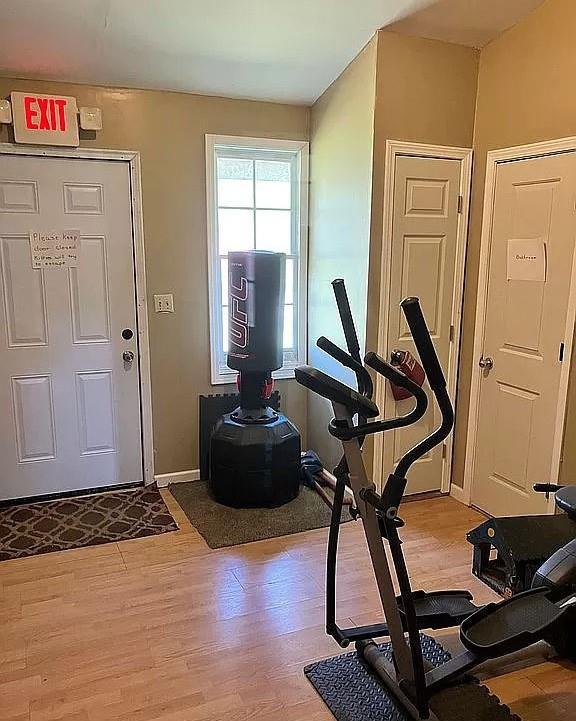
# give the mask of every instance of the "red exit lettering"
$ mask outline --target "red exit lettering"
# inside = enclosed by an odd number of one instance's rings
[[[28,130],[55,131],[66,132],[67,128],[65,109],[68,101],[61,98],[47,98],[31,96],[24,96],[25,125]]]

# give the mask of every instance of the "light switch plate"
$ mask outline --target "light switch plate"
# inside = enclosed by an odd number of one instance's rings
[[[155,312],[168,312],[173,313],[174,309],[173,294],[156,294],[153,296],[154,300],[154,306]]]
[[[12,111],[10,101],[6,99],[0,98],[0,123],[4,124],[8,124],[12,123]]]

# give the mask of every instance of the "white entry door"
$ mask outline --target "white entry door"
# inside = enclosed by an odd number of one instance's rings
[[[480,394],[472,491],[473,504],[493,515],[516,515],[547,512],[546,497],[531,490],[534,482],[548,482],[551,474],[562,364],[562,344],[566,341],[565,334],[576,233],[576,153],[502,163],[497,166],[489,261],[488,285],[482,358],[476,358],[485,368],[475,370],[480,376]],[[514,241],[537,240],[535,255],[539,250],[545,256],[545,280],[517,279],[518,269],[508,265],[508,250],[518,248]],[[518,255],[526,255],[520,247]]]
[[[455,283],[459,216],[459,201],[462,164],[460,160],[400,156],[396,158],[387,342],[388,356],[394,349],[407,350],[418,357],[407,325],[399,307],[400,301],[405,297],[414,295],[419,297],[441,365],[447,375],[453,341],[453,326],[454,303],[460,301],[454,294]],[[406,451],[430,433],[440,422],[439,411],[429,391],[430,404],[426,414],[419,422],[407,428],[384,434],[383,459],[384,480]],[[438,447],[421,458],[411,469],[408,480],[407,493],[412,494],[440,490],[446,454],[446,447]],[[395,401],[387,388],[385,407],[387,417],[405,414],[414,406],[413,400]]]
[[[0,155],[0,376],[0,499],[19,498],[123,484],[143,480],[139,376],[129,166],[127,162]],[[29,238],[31,231],[59,232],[77,229],[80,233],[80,255],[77,267],[33,269]],[[131,351],[134,360],[122,356]]]

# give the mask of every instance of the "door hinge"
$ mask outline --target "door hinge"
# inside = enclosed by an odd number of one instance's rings
[[[560,343],[559,354],[559,362],[563,362],[564,356],[565,346],[564,342],[562,342]]]
[[[449,334],[449,340],[450,342],[454,342],[455,334],[455,328],[453,324],[450,325]]]
[[[458,198],[458,213],[461,214],[462,214],[463,210],[463,202],[464,200],[463,195],[459,195]]]

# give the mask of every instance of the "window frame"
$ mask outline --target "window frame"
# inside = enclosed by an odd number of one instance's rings
[[[221,148],[232,152],[253,151],[255,156],[260,150],[263,158],[275,159],[275,153],[292,152],[299,176],[299,184],[292,186],[292,193],[296,187],[297,215],[294,228],[297,253],[294,248],[288,257],[297,258],[298,265],[295,292],[298,304],[295,331],[298,345],[295,359],[285,363],[282,368],[272,373],[275,379],[294,378],[294,368],[305,362],[307,353],[306,321],[307,313],[308,208],[308,192],[309,142],[303,141],[205,134],[206,162],[207,235],[210,335],[211,385],[234,383],[238,372],[220,365],[219,339],[223,336],[221,307],[222,303],[220,271],[220,255],[218,251],[217,222],[217,150]]]

